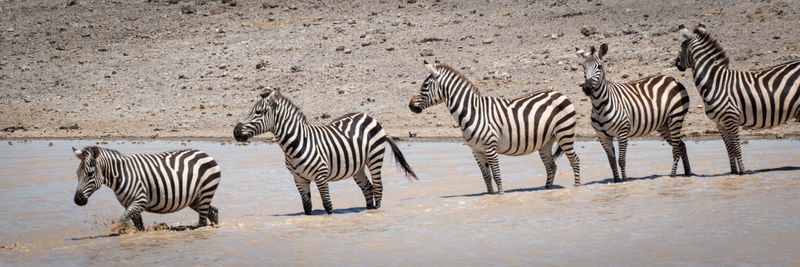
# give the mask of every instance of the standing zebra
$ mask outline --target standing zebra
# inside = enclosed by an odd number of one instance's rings
[[[329,125],[312,125],[308,123],[304,114],[291,101],[280,94],[279,90],[267,89],[254,105],[246,119],[236,125],[234,131],[234,136],[237,141],[246,141],[253,136],[268,132],[274,133],[285,155],[285,165],[292,174],[301,197],[305,214],[310,215],[312,211],[310,185],[312,181],[316,183],[326,212],[330,215],[333,211],[329,193],[328,182],[336,182],[352,176],[365,195],[366,209],[378,209],[381,205],[383,189],[381,175],[386,142],[390,145],[399,167],[403,169],[406,175],[417,179],[416,175],[410,167],[396,144],[387,136],[379,123],[370,116],[360,113],[350,113],[333,120]],[[367,179],[366,170],[370,173],[372,183]]]
[[[80,206],[86,205],[89,197],[103,185],[109,187],[126,210],[120,218],[120,223],[126,223],[130,218],[139,231],[144,230],[141,212],[146,211],[157,213],[169,213],[178,211],[188,206],[199,213],[198,227],[207,225],[207,218],[214,225],[218,224],[218,209],[210,204],[220,180],[220,168],[212,157],[198,150],[191,149],[170,151],[156,154],[138,154],[127,156],[117,151],[94,146],[90,146],[80,150],[73,148],[73,152],[81,161],[77,170],[78,185],[73,201]]]
[[[704,25],[699,24],[692,35],[684,25],[679,26],[680,32],[685,39],[682,43],[679,56],[676,60],[676,66],[681,72],[691,67],[696,86],[705,104],[705,113],[717,125],[727,149],[732,174],[744,174],[746,170],[742,161],[739,133],[739,127],[762,129],[780,125],[794,118],[800,119],[800,78],[800,61],[796,61],[785,63],[759,71],[738,71],[729,69],[729,59],[720,44],[709,34]]]
[[[573,149],[576,118],[574,106],[566,97],[556,91],[548,90],[538,91],[510,100],[481,95],[474,84],[458,71],[445,64],[431,64],[424,62],[430,73],[422,84],[419,94],[412,97],[408,106],[413,113],[421,113],[423,109],[444,102],[461,129],[463,136],[470,147],[481,171],[489,194],[493,193],[492,179],[494,180],[499,194],[503,193],[501,178],[499,167],[498,154],[517,156],[529,154],[538,150],[547,172],[546,188],[551,189],[556,171],[555,159],[564,151],[569,159],[574,172],[575,186],[580,185],[579,168],[579,159]],[[552,149],[554,141],[558,143],[558,147],[554,153]]]
[[[644,136],[655,130],[672,146],[673,161],[671,176],[675,177],[679,159],[682,159],[685,175],[692,175],[685,145],[682,140],[681,127],[689,107],[689,99],[687,89],[672,77],[660,75],[652,76],[628,83],[614,83],[606,80],[603,65],[603,61],[608,49],[608,45],[603,43],[598,53],[593,45],[589,53],[576,48],[578,55],[586,60],[583,65],[585,82],[582,87],[583,91],[592,101],[591,125],[598,134],[598,138],[607,155],[615,182],[626,181],[626,151],[629,137]],[[621,172],[621,180],[618,173],[613,142],[614,137],[618,138],[619,148],[619,168]]]

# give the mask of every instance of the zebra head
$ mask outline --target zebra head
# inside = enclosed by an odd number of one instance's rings
[[[412,96],[409,105],[410,110],[415,113],[421,113],[425,108],[436,105],[443,102],[443,89],[437,81],[440,76],[440,72],[435,65],[431,64],[424,60],[424,65],[431,72],[423,82],[420,88],[419,94]]]
[[[694,64],[692,56],[690,54],[690,48],[691,44],[695,42],[700,35],[707,35],[707,31],[704,24],[700,24],[694,29],[694,34],[690,33],[688,29],[682,24],[679,27],[679,33],[683,36],[685,40],[681,43],[681,48],[678,56],[675,61],[676,68],[680,71],[684,71],[688,68],[692,68]]]
[[[96,153],[94,153],[92,147],[88,147],[83,150],[80,150],[73,147],[73,151],[77,158],[81,160],[77,170],[78,184],[75,194],[74,199],[75,204],[82,206],[86,205],[90,196],[97,190],[100,188],[102,179],[102,173],[98,171],[96,167]]]
[[[588,96],[592,96],[592,91],[598,88],[605,78],[605,72],[603,66],[603,61],[608,49],[608,45],[604,43],[600,47],[598,52],[594,46],[592,46],[590,52],[586,52],[580,49],[576,48],[577,55],[586,59],[583,65],[584,69],[584,76],[585,80],[582,86],[583,92]]]
[[[234,129],[233,134],[236,140],[243,142],[256,135],[268,132],[273,132],[276,124],[275,117],[276,101],[280,93],[278,89],[273,90],[268,88],[264,92],[260,94],[260,98],[253,106],[248,116],[236,125]]]

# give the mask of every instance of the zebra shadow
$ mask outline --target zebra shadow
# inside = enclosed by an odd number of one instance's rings
[[[545,186],[526,188],[520,188],[508,190],[504,191],[506,193],[531,192],[545,190],[562,189],[566,187],[559,185],[554,185],[549,189],[545,189]],[[479,193],[475,193],[456,195],[449,195],[439,196],[442,198],[447,198],[468,197],[477,197],[487,195],[497,195],[495,194],[490,194],[486,192],[483,192]]]
[[[745,171],[745,175],[774,172],[789,171],[796,171],[800,170],[800,166],[781,166],[783,167],[768,168],[753,170],[749,170]],[[726,173],[712,174],[696,174],[693,176],[704,178],[708,178],[724,176],[728,176],[732,175],[731,172],[724,172]]]
[[[654,174],[652,175],[640,177],[627,177],[625,182],[629,182],[639,180],[651,180],[662,177],[669,177],[669,175],[662,175]],[[614,183],[614,181],[613,176],[612,178],[607,178],[602,180],[592,181],[584,184],[581,186],[586,186],[594,184],[610,184]],[[684,175],[680,175],[678,176],[682,176]]]
[[[143,231],[139,231],[131,230],[131,232],[121,233],[113,233],[102,235],[88,236],[84,237],[70,238],[69,240],[75,241],[95,239],[102,238],[114,237],[122,235],[131,234],[150,232],[163,231],[180,231],[195,230],[204,227],[214,227],[212,226],[208,226],[186,225],[170,226],[163,223],[151,226]]]
[[[350,207],[352,208],[336,209],[333,210],[333,214],[340,214],[359,213],[364,211],[367,209],[364,207]],[[279,216],[277,217],[286,216],[302,216],[306,214],[303,212],[295,212],[297,213],[275,214],[271,215],[274,216]],[[312,214],[310,215],[324,215],[328,214],[324,211],[326,210],[318,209],[316,210],[312,210]]]

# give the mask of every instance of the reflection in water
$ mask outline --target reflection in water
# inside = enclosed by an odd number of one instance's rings
[[[5,211],[0,220],[0,264],[125,264],[162,265],[178,263],[212,265],[242,264],[253,265],[479,265],[493,264],[526,265],[691,264],[800,264],[800,212],[800,165],[796,151],[800,151],[800,141],[752,141],[746,146],[745,160],[753,170],[748,175],[730,176],[724,148],[719,141],[689,142],[692,165],[699,176],[670,178],[671,157],[669,148],[658,141],[638,141],[629,147],[629,182],[614,185],[605,155],[597,142],[579,142],[583,187],[572,187],[571,171],[565,158],[558,159],[557,189],[544,191],[545,174],[537,155],[500,158],[506,195],[485,195],[485,185],[467,147],[457,143],[428,142],[399,144],[421,180],[409,183],[391,163],[384,167],[385,196],[382,209],[365,211],[362,193],[351,179],[331,184],[335,215],[324,215],[317,191],[313,191],[314,216],[304,216],[295,186],[284,166],[282,152],[273,145],[258,143],[242,146],[214,142],[187,142],[187,146],[204,150],[218,160],[224,174],[213,204],[219,207],[221,227],[174,231],[197,222],[196,212],[189,210],[167,215],[143,213],[145,224],[155,228],[162,222],[171,227],[130,234],[111,234],[112,222],[123,211],[109,189],[98,190],[85,207],[77,207],[72,200],[77,181],[74,174],[77,162],[69,148],[94,144],[94,141],[52,141],[13,142],[13,146],[0,146],[0,210]],[[181,147],[181,141],[155,141],[142,143],[110,142],[109,146],[128,153],[152,152]]]

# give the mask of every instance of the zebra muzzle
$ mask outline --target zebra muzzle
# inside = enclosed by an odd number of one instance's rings
[[[242,129],[243,131],[244,126],[242,123],[238,123],[235,127],[233,131],[233,134],[236,141],[243,142],[247,141],[248,137],[248,136],[244,135]]]
[[[417,98],[417,96],[413,96],[410,101],[409,105],[408,106],[411,111],[418,114],[422,112],[422,108],[419,108],[421,107],[415,105],[415,101]]]
[[[81,192],[76,192],[74,198],[74,200],[75,204],[79,206],[83,206],[87,204],[88,200]]]

